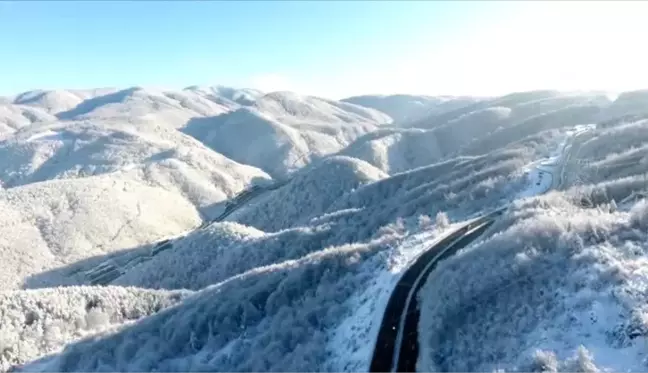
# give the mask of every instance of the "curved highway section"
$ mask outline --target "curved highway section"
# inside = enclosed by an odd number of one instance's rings
[[[416,363],[418,356],[418,326],[419,318],[417,294],[438,262],[450,256],[480,236],[506,208],[502,208],[468,223],[448,235],[420,255],[410,267],[404,273],[392,293],[387,305],[377,339],[370,367],[370,372],[412,372],[416,370]]]
[[[419,312],[417,294],[438,262],[452,255],[482,235],[508,207],[503,207],[465,224],[423,252],[404,273],[398,282],[389,299],[378,334],[370,366],[370,372],[415,372],[419,352],[418,335]],[[557,154],[537,164],[529,193],[523,193],[521,197],[541,194],[553,189],[564,187],[566,167],[569,162],[573,161],[572,148],[577,138],[596,127],[595,125],[580,125],[567,132],[567,138],[559,147]],[[543,181],[543,175],[548,175],[552,178],[548,183]]]

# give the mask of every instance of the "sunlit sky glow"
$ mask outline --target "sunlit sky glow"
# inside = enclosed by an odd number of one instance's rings
[[[564,90],[595,89],[618,91],[648,88],[648,1],[594,1],[506,1],[502,2],[470,1],[358,1],[296,1],[290,2],[268,1],[198,1],[170,2],[137,1],[0,2],[0,72],[0,94],[11,94],[36,88],[55,89],[134,85],[176,88],[197,84],[217,84],[273,90],[289,90],[335,98],[364,93],[402,93],[493,95],[515,91],[547,88]]]

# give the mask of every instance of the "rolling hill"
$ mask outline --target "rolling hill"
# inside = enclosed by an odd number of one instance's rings
[[[510,206],[484,236],[438,265],[419,293],[421,308],[418,370],[593,371],[641,371],[646,357],[646,267],[648,210],[644,197],[648,192],[648,121],[644,91],[625,92],[613,99],[601,92],[529,91],[491,98],[364,95],[338,101],[286,92],[264,92],[215,86],[194,86],[174,91],[141,88],[26,92],[0,101],[0,331],[0,370],[22,371],[366,371],[385,304],[396,281],[413,259],[457,225],[494,208]],[[538,195],[534,167],[561,158],[554,190]],[[110,268],[114,272],[95,283],[86,275]]]

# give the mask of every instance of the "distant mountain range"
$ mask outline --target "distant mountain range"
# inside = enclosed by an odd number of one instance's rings
[[[436,97],[416,95],[362,95],[337,101],[290,92],[266,92],[217,86],[192,86],[175,92],[145,88],[32,91],[0,99],[0,369],[23,371],[366,371],[382,313],[394,283],[411,260],[457,224],[496,207],[511,206],[481,239],[439,265],[422,289],[419,370],[642,370],[644,358],[648,238],[648,205],[642,200],[648,189],[648,91],[625,92],[614,98],[602,92],[529,91],[497,97]],[[529,169],[558,151],[567,154],[561,189],[528,198]],[[104,286],[91,281],[87,275],[109,267],[113,271]],[[592,124],[592,129],[568,144],[565,140],[577,125]]]

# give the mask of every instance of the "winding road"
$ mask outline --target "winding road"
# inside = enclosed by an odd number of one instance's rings
[[[403,274],[396,285],[387,304],[376,341],[370,365],[370,372],[415,372],[419,353],[418,338],[419,309],[418,304],[418,293],[432,271],[440,261],[452,255],[462,248],[468,245],[484,233],[509,206],[505,206],[468,222],[446,236],[419,255]],[[564,187],[565,182],[564,178],[566,162],[573,161],[571,154],[575,138],[595,127],[589,125],[578,126],[572,131],[567,132],[565,140],[558,148],[556,154],[534,165],[535,169],[529,173],[529,189],[517,195],[522,198],[545,193],[549,190]],[[543,175],[547,175],[552,179],[543,181]]]
[[[449,234],[430,248],[422,253],[401,277],[389,300],[378,336],[370,368],[370,372],[410,372],[415,371],[416,362],[418,358],[418,324],[419,318],[417,294],[431,272],[440,261],[452,255],[457,251],[470,243],[485,231],[506,208],[502,208],[485,216],[475,219]]]

